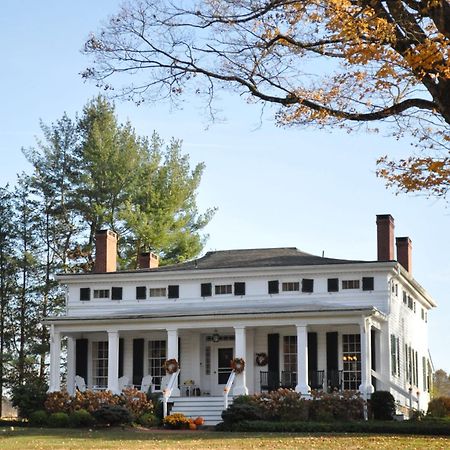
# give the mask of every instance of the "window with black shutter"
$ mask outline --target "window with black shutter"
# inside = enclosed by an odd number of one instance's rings
[[[302,292],[311,293],[313,292],[314,288],[314,280],[312,279],[303,279],[302,282]]]
[[[268,293],[271,294],[278,294],[279,292],[279,281],[277,280],[271,280],[273,281],[268,281]]]
[[[201,286],[201,296],[203,297],[207,297],[212,296],[212,284],[210,283],[202,283]]]
[[[337,278],[329,278],[328,281],[328,292],[338,292],[339,290],[339,279]]]
[[[112,287],[111,292],[111,299],[114,300],[122,300],[122,292],[123,288],[121,287]]]
[[[145,299],[146,299],[146,287],[144,286],[140,286],[136,287],[136,299],[140,300]]]
[[[242,296],[246,294],[246,287],[245,282],[235,282],[234,285],[234,294],[237,296]]]
[[[90,288],[80,288],[80,301],[90,301]]]
[[[172,299],[175,298],[179,298],[179,285],[169,285],[168,288],[168,298]]]
[[[372,277],[363,277],[362,280],[362,290],[365,291],[370,291],[374,290],[374,278]]]

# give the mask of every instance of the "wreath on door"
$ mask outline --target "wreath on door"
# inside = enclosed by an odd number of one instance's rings
[[[268,356],[267,354],[263,352],[264,353],[256,353],[256,364],[259,366],[266,366],[268,363]]]
[[[244,359],[240,358],[234,358],[231,362],[231,368],[236,372],[234,373],[239,374],[243,372],[245,368],[245,363]]]
[[[179,368],[179,365],[176,359],[174,358],[173,358],[165,361],[163,367],[168,374],[172,374],[177,372]]]

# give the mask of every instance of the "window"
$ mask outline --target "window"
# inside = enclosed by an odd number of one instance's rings
[[[279,292],[279,282],[278,280],[274,280],[272,281],[268,281],[268,293],[271,294],[278,294]]]
[[[329,278],[328,281],[328,292],[338,292],[339,290],[339,279],[337,278]]]
[[[97,387],[106,388],[108,383],[108,341],[99,341],[97,342],[93,342],[93,385]]]
[[[359,289],[360,287],[360,280],[343,280],[342,283],[342,289]]]
[[[314,280],[312,279],[303,279],[302,282],[302,292],[307,293],[312,293],[314,288]]]
[[[245,282],[235,282],[234,285],[234,295],[238,296],[242,296],[246,294],[246,286]]]
[[[204,297],[208,297],[212,295],[212,284],[210,283],[202,283],[201,286],[201,296]]]
[[[361,353],[360,334],[345,334],[342,336],[343,340],[343,381],[345,390],[358,390],[361,383]]]
[[[403,302],[406,306],[407,302],[407,294],[404,290],[403,292]]]
[[[149,373],[153,378],[152,382],[155,386],[155,389],[161,389],[161,378],[166,374],[163,365],[166,359],[166,340],[152,340],[148,342],[148,363]]]
[[[220,295],[231,294],[232,292],[232,286],[231,284],[229,285],[215,285],[215,295]]]
[[[283,336],[283,370],[287,372],[293,373],[297,373],[297,336]]]
[[[165,287],[163,288],[150,288],[149,291],[149,296],[152,297],[166,297],[166,289]]]
[[[94,298],[109,298],[109,289],[103,289],[99,290],[94,290],[93,295]]]
[[[365,291],[373,291],[374,289],[374,278],[372,277],[363,277],[362,280],[362,290]]]
[[[141,300],[146,299],[146,287],[144,286],[138,286],[140,287],[136,287],[136,299]]]
[[[111,299],[114,300],[122,300],[123,290],[123,288],[121,287],[112,287],[111,292]]]
[[[80,301],[89,301],[90,299],[90,288],[80,288]]]
[[[413,310],[413,300],[411,296],[408,296],[407,299],[407,305],[409,309]]]
[[[282,291],[284,292],[288,292],[299,291],[299,282],[283,282],[282,285]]]
[[[393,334],[391,334],[391,371],[392,375],[396,376],[400,376],[400,354],[399,356],[400,349],[399,338],[397,337]]]
[[[172,299],[179,298],[179,285],[169,285],[168,288],[168,298]]]

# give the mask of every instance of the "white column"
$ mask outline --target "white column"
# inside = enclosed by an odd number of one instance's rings
[[[120,392],[118,380],[119,354],[119,335],[118,331],[108,331],[108,382],[107,389],[115,394],[119,394]]]
[[[67,379],[66,384],[69,395],[73,396],[75,393],[75,343],[76,343],[74,338],[68,335],[67,340]]]
[[[178,361],[179,348],[178,345],[178,331],[175,327],[175,329],[167,329],[167,336],[168,340],[167,341],[168,348],[167,359],[176,359],[180,365],[180,361]],[[171,395],[174,396],[180,396],[179,381],[178,376]]]
[[[374,388],[371,381],[372,377],[371,376],[371,323],[369,319],[364,318],[360,326],[361,352],[361,385],[358,387],[364,398],[365,398],[374,392]]]
[[[300,393],[304,395],[308,395],[311,389],[308,383],[308,362],[307,339],[307,327],[304,325],[296,325],[297,333],[297,384],[295,388],[296,392]]]
[[[59,331],[56,331],[54,326],[52,324],[50,334],[50,366],[49,383],[49,387],[48,392],[60,391],[60,386],[61,382],[60,377],[60,371],[61,349],[61,336]]]
[[[242,358],[245,363],[245,367],[248,364],[252,364],[252,361],[247,360],[246,355],[246,330],[244,326],[239,327],[235,327],[235,358]],[[233,395],[248,395],[248,389],[246,385],[246,370],[244,366],[244,370],[239,374],[237,374],[234,382]]]

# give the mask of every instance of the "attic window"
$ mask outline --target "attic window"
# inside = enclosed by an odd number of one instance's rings
[[[302,282],[302,292],[307,293],[312,293],[314,289],[314,280],[312,279],[303,279]]]
[[[278,294],[279,292],[279,281],[277,280],[271,280],[273,281],[268,281],[268,293],[271,294]]]
[[[246,294],[246,286],[245,282],[235,282],[234,285],[234,295],[238,296],[242,296]]]
[[[362,290],[365,291],[373,291],[374,289],[374,277],[363,277],[362,280]]]
[[[179,285],[169,285],[168,288],[168,298],[172,299],[179,298]]]
[[[282,285],[282,291],[284,292],[288,292],[299,291],[299,282],[283,282]]]
[[[212,284],[210,283],[202,283],[201,286],[201,297],[208,297],[212,295]]]
[[[146,298],[146,287],[144,286],[140,286],[136,287],[136,299],[141,300],[147,299]]]
[[[111,292],[111,299],[114,300],[122,300],[123,292],[123,288],[121,287],[112,287]]]
[[[232,285],[230,284],[228,285],[215,285],[215,294],[218,295],[231,294],[232,292]]]
[[[360,280],[343,280],[342,283],[342,289],[359,289],[360,287]]]
[[[103,298],[107,298],[108,300],[110,296],[109,292],[109,289],[99,289],[93,291],[93,297],[96,299]]]
[[[152,297],[166,297],[166,289],[165,287],[163,288],[150,288],[149,292],[149,296]]]
[[[90,301],[90,288],[80,288],[80,301]]]
[[[328,292],[338,292],[339,290],[339,279],[337,278],[330,278],[327,280],[328,288]]]

